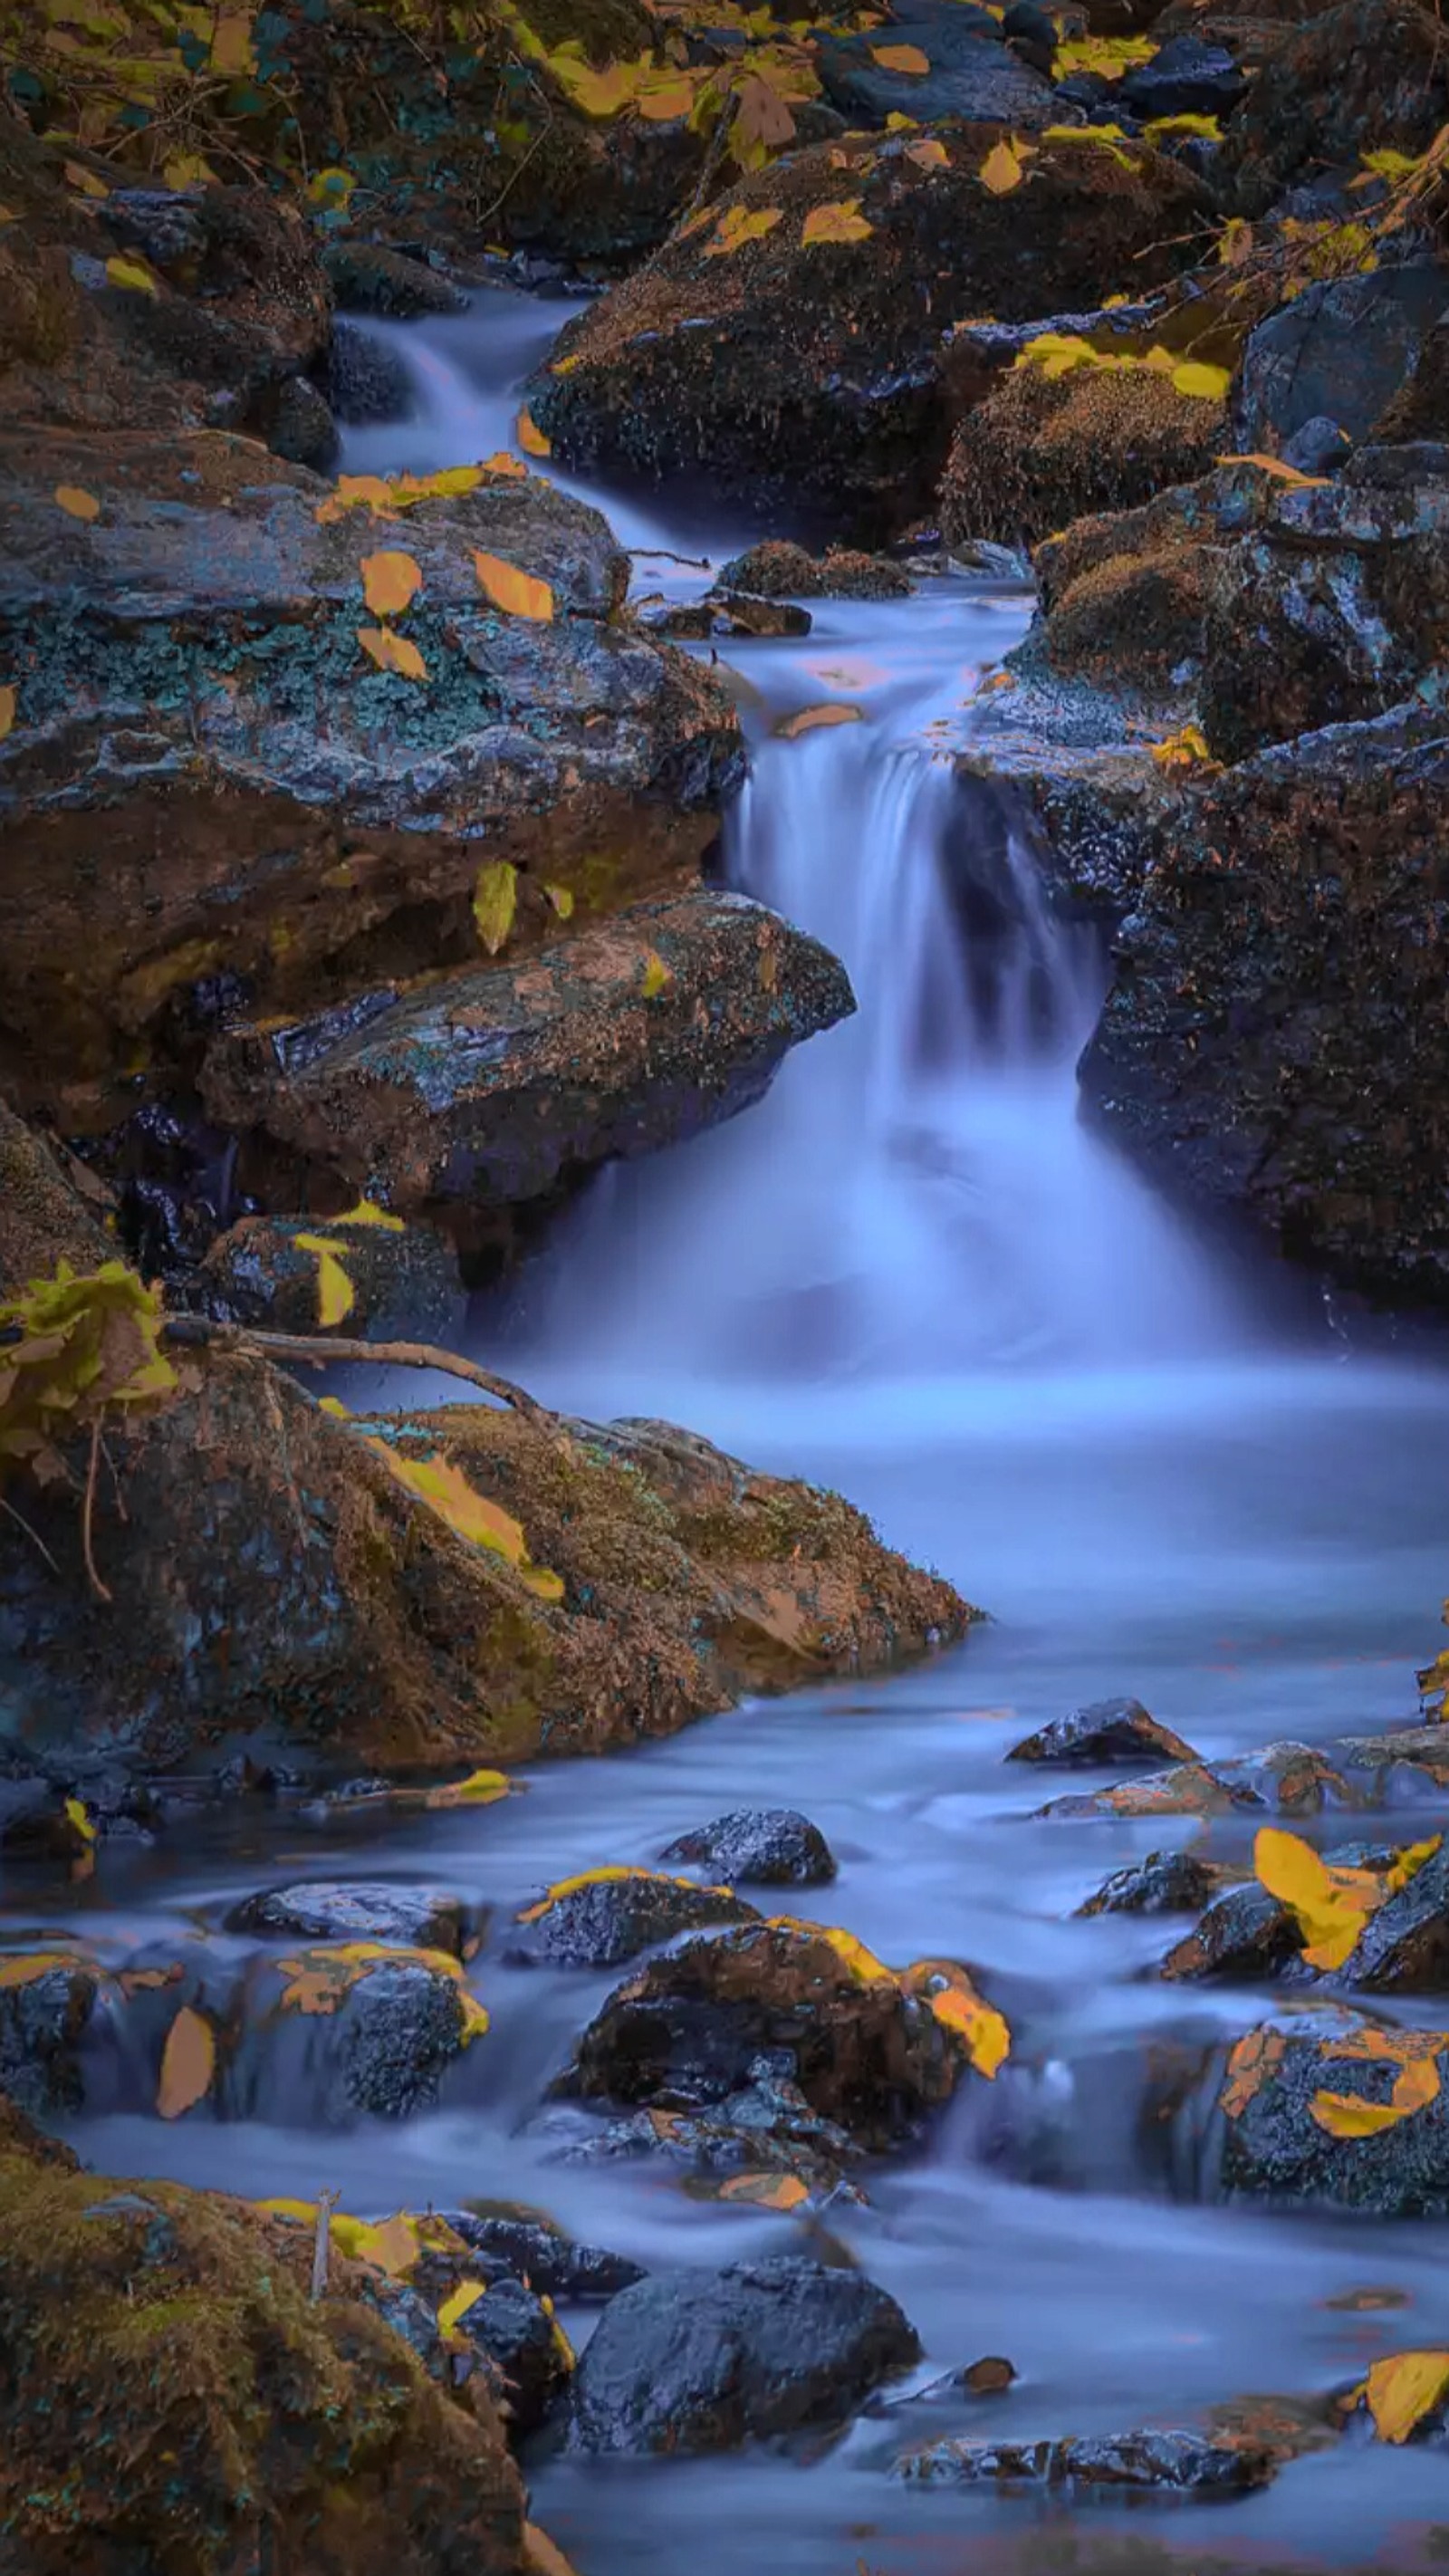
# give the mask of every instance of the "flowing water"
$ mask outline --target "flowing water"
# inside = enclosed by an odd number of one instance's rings
[[[1013,2019],[1015,2055],[990,2095],[971,2086],[919,2149],[872,2178],[870,2208],[830,2213],[830,2226],[918,2324],[932,2373],[1004,2352],[1021,2377],[974,2427],[1010,2439],[1184,2419],[1243,2393],[1333,2388],[1383,2349],[1449,2338],[1449,2231],[1196,2206],[1137,2133],[1149,2052],[1171,2038],[1249,2026],[1262,1997],[1163,1988],[1144,1975],[1172,1932],[1137,1917],[1072,1918],[1107,1872],[1195,1828],[1031,1819],[1056,1782],[1002,1767],[1014,1739],[1087,1698],[1130,1690],[1209,1755],[1408,1719],[1443,1587],[1449,1376],[1436,1356],[1364,1346],[1271,1266],[1205,1243],[1078,1117],[1073,1067],[1107,977],[1099,934],[1051,909],[1031,846],[998,801],[963,794],[942,754],[970,731],[962,701],[1025,627],[1025,598],[953,575],[890,607],[823,603],[808,643],[731,646],[756,756],[725,837],[728,876],[825,939],[850,966],[859,1015],[793,1055],[764,1104],[685,1148],[603,1176],[505,1313],[478,1313],[475,1349],[564,1406],[672,1416],[752,1459],[837,1484],[995,1615],[962,1649],[902,1676],[746,1707],[644,1751],[531,1773],[529,1794],[484,1812],[389,1827],[216,1822],[178,1851],[104,1855],[89,1929],[176,1935],[278,1873],[425,1875],[504,1909],[574,1869],[653,1859],[672,1835],[738,1802],[800,1804],[827,1832],[842,1872],[810,1905],[890,1959],[967,1959]],[[956,2576],[965,2569],[1431,2563],[1425,2526],[1449,2515],[1446,2457],[1345,2447],[1288,2468],[1267,2494],[1238,2505],[1061,2518],[987,2496],[903,2493],[881,2471],[904,2437],[962,2428],[931,2404],[873,2417],[812,2460],[536,2466],[536,2509],[587,2576],[754,2576]],[[611,1979],[505,1969],[486,1949],[477,1974],[495,2021],[435,2116],[324,2137],[299,2119],[160,2127],[124,2097],[76,2131],[104,2170],[165,2171],[258,2193],[339,2188],[353,2210],[493,2194],[545,2204],[570,2228],[655,2264],[714,2262],[794,2242],[794,2220],[691,2200],[663,2170],[558,2160],[574,2124],[539,2109],[546,2081]],[[354,468],[449,465],[509,443],[513,383],[547,348],[560,308],[484,294],[468,319],[398,334],[418,392],[413,421],[353,438]],[[646,588],[700,589],[706,577],[646,549],[721,556],[732,535],[709,516],[602,494]],[[856,719],[780,741],[775,717],[828,698]],[[1369,2285],[1409,2304],[1361,2313],[1332,2303]]]

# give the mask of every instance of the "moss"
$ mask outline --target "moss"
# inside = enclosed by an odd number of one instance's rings
[[[956,433],[941,493],[942,527],[950,543],[976,538],[1009,544],[1036,543],[1088,514],[1128,508],[1148,501],[1154,494],[1207,473],[1223,441],[1223,405],[1181,395],[1167,376],[1148,370],[1076,372],[1052,381],[1036,366],[1008,369]]]

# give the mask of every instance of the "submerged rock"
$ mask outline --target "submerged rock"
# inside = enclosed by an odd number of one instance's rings
[[[292,1885],[253,1895],[227,1916],[227,1930],[277,1938],[294,1937],[323,1942],[355,1940],[397,1942],[463,1956],[470,1911],[461,1899],[441,1889],[399,1883],[365,1882],[331,1884],[318,1882]]]
[[[1158,1761],[1195,1763],[1200,1757],[1174,1732],[1153,1718],[1141,1702],[1129,1697],[1090,1703],[1051,1723],[1013,1747],[1006,1759],[1048,1765],[1127,1765]]]
[[[757,1911],[723,1887],[706,1888],[644,1869],[604,1869],[561,1883],[515,1918],[518,1928],[508,1939],[508,1957],[585,1968],[613,1967],[643,1950],[709,1924],[757,1921]]]
[[[859,2274],[792,2256],[729,2266],[717,2273],[656,2274],[611,2301],[577,2366],[572,2437],[575,2447],[591,2453],[710,2452],[842,2424],[887,2376],[919,2359],[919,2340],[896,2301]]]
[[[1190,2431],[1144,2430],[1114,2438],[1080,2436],[1024,2443],[945,2440],[906,2455],[897,2464],[897,2474],[910,2484],[949,2485],[983,2482],[1111,2492],[1137,2489],[1167,2494],[1242,2493],[1269,2483],[1276,2465],[1269,2451],[1227,2443]]]
[[[820,1829],[796,1810],[778,1808],[736,1810],[678,1838],[660,1856],[666,1862],[696,1863],[714,1871],[728,1884],[798,1885],[830,1883],[837,1874],[837,1864]]]

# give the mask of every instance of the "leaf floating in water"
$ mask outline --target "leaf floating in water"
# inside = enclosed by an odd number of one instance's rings
[[[430,1809],[445,1809],[461,1805],[470,1806],[497,1802],[510,1794],[513,1785],[507,1776],[495,1770],[479,1769],[460,1782],[445,1784],[426,1790],[423,1802]]]
[[[856,706],[829,702],[805,708],[779,721],[773,729],[777,739],[793,740],[812,730],[862,721],[862,710]]]
[[[391,672],[415,681],[426,681],[429,676],[426,664],[418,647],[411,639],[399,635],[389,628],[372,628],[357,629],[357,642],[383,672]]]
[[[394,550],[384,550],[362,557],[360,567],[363,577],[366,606],[378,617],[391,617],[404,613],[424,584],[420,567],[410,554]]]
[[[1426,2417],[1438,2411],[1449,2394],[1449,2350],[1433,2349],[1392,2355],[1372,2364],[1363,2390],[1379,2439],[1390,2444],[1403,2444]]]
[[[472,904],[473,915],[481,944],[490,955],[497,955],[506,944],[516,916],[518,871],[511,862],[497,860],[485,863],[477,876]]]
[[[478,552],[473,557],[479,584],[493,604],[507,613],[542,622],[552,621],[555,614],[554,594],[549,584],[490,554]]]
[[[84,523],[93,523],[101,514],[101,503],[97,496],[84,488],[63,484],[55,487],[53,497],[58,506],[68,515]]]
[[[344,1320],[352,1312],[355,1302],[355,1291],[349,1275],[338,1256],[336,1246],[320,1235],[298,1233],[293,1239],[297,1248],[314,1256],[318,1265],[318,1321],[323,1330],[329,1330]]]
[[[797,2175],[765,2172],[748,2172],[730,2177],[721,2186],[718,2195],[721,2201],[742,2202],[784,2212],[792,2211],[808,2201],[810,2196],[807,2185]]]
[[[209,2093],[215,2072],[216,2055],[215,2036],[210,2022],[192,2007],[184,2005],[174,2018],[164,2046],[157,2096],[157,2109],[162,2119],[175,2120],[194,2108]]]

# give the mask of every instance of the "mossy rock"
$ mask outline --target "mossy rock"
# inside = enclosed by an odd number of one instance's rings
[[[1036,363],[1007,369],[956,431],[940,493],[941,531],[951,545],[974,537],[1010,545],[1038,543],[1081,517],[1143,505],[1155,494],[1208,473],[1223,445],[1224,405],[1180,393],[1168,375],[1149,368],[1076,369],[1054,380]]]

